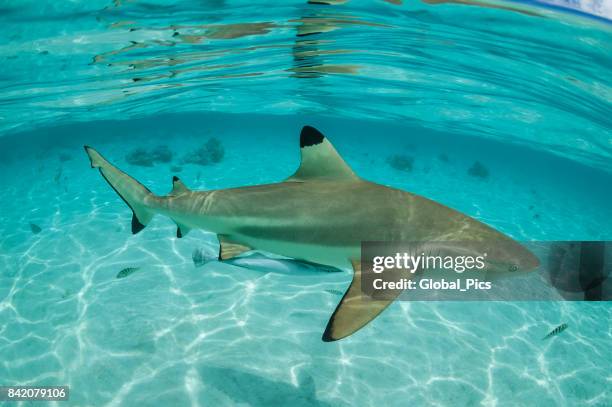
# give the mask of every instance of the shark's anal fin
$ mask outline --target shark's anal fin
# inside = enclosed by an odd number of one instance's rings
[[[328,323],[322,338],[326,342],[335,341],[346,337],[357,331],[367,324],[379,315],[393,300],[373,300],[361,291],[361,264],[359,260],[352,261],[354,272],[352,281],[350,285],[330,319]]]
[[[228,260],[238,256],[246,252],[254,250],[251,247],[231,241],[228,236],[222,235],[218,235],[219,243],[220,243],[219,260]]]
[[[300,143],[301,161],[300,166],[294,174],[285,181],[330,180],[357,180],[358,178],[323,134],[313,127],[309,126],[304,126],[300,135]]]

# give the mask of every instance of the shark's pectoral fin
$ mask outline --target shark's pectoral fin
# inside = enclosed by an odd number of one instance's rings
[[[322,133],[310,126],[304,126],[300,134],[301,164],[297,171],[289,178],[285,181],[306,181],[315,179],[332,180],[357,180],[358,178],[347,164],[337,152],[333,146]]]
[[[219,260],[228,260],[238,256],[246,252],[254,250],[251,247],[231,241],[227,236],[223,235],[218,235],[219,243],[220,243]]]
[[[362,292],[361,287],[361,265],[359,261],[352,261],[354,272],[353,278],[350,285],[330,319],[322,338],[326,342],[335,341],[347,337],[360,329],[379,315],[393,300],[374,300]]]

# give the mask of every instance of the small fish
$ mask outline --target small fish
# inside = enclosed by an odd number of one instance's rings
[[[331,294],[341,296],[344,294],[340,291],[335,289],[326,289],[325,291]]]
[[[60,153],[58,158],[60,162],[65,162],[71,160],[72,158],[69,154],[65,153]]]
[[[41,232],[42,230],[42,228],[35,224],[31,223],[29,225],[31,230],[33,234],[37,234]]]
[[[127,277],[140,269],[140,267],[129,267],[123,269],[117,274],[116,278],[123,278]]]
[[[55,183],[58,184],[60,183],[61,178],[63,169],[61,165],[58,169],[54,178]]]
[[[543,340],[548,339],[559,334],[569,327],[567,323],[563,323],[547,334],[543,339]]]

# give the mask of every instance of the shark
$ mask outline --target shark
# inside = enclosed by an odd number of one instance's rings
[[[303,126],[299,140],[301,163],[293,174],[281,182],[224,189],[195,191],[190,189],[177,177],[173,176],[171,192],[164,196],[157,196],[139,182],[112,164],[92,147],[84,146],[92,168],[97,168],[102,176],[132,211],[131,229],[133,234],[140,233],[157,214],[171,218],[177,225],[176,237],[181,238],[195,228],[217,233],[219,244],[219,261],[229,261],[253,250],[267,252],[304,262],[353,271],[352,281],[332,314],[322,335],[322,340],[328,342],[348,337],[362,328],[379,315],[394,301],[394,297],[376,300],[365,295],[361,289],[361,243],[365,241],[399,242],[406,241],[495,241],[494,253],[489,253],[493,273],[504,274],[519,271],[530,271],[538,266],[539,260],[523,245],[493,228],[467,215],[422,196],[369,181],[358,176],[340,155],[325,135],[312,126]]]

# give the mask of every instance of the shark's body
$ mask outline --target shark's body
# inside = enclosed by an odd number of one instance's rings
[[[356,176],[325,137],[314,128],[307,126],[302,131],[300,143],[302,155],[302,164],[293,177],[279,183],[211,191],[190,191],[177,177],[173,179],[173,191],[167,196],[157,197],[135,180],[112,165],[90,147],[85,147],[93,167],[99,168],[103,176],[133,210],[132,231],[137,234],[158,213],[171,217],[178,225],[177,236],[182,237],[191,229],[203,229],[217,233],[221,244],[220,259],[229,259],[247,251],[257,249],[301,260],[343,268],[353,266],[355,273],[352,284],[328,323],[323,339],[327,341],[340,339],[353,333],[378,315],[391,301],[372,301],[363,298],[360,288],[360,249],[362,241],[414,242],[441,241],[497,241],[499,263],[527,270],[537,266],[537,259],[520,245],[492,228],[461,213],[420,196],[367,181]]]

